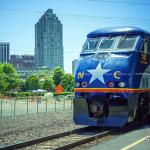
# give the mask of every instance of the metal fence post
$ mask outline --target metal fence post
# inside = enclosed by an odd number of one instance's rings
[[[46,99],[46,114],[47,112],[47,97]]]
[[[37,99],[37,115],[38,113],[38,97]]]
[[[56,97],[55,99],[55,113],[56,111]]]
[[[16,99],[14,97],[14,118],[16,114],[15,115],[16,111]]]
[[[73,98],[71,98],[71,109],[72,111],[73,102]]]
[[[2,98],[1,101],[1,118],[2,116],[2,112],[3,114],[2,107]]]
[[[28,114],[28,97],[27,99],[27,116]]]
[[[66,97],[64,97],[64,109],[65,111],[65,107]]]

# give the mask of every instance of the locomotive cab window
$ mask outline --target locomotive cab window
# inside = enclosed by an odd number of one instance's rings
[[[148,52],[150,55],[150,38],[148,41]]]
[[[133,36],[130,37],[122,36],[119,41],[117,48],[118,49],[133,49],[135,45],[137,38],[138,37],[131,37]]]
[[[145,51],[148,53],[146,54],[150,54],[150,40],[145,40],[145,47],[144,45]]]
[[[91,37],[89,40],[88,38],[83,46],[83,51],[87,51],[92,50],[92,51],[96,50],[97,45],[98,41],[98,39],[94,38],[92,39]]]
[[[117,37],[103,37],[103,38],[100,43],[99,48],[99,49],[106,50],[110,49],[114,49],[115,44],[117,40]]]

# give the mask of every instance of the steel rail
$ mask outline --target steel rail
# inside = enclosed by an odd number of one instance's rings
[[[101,133],[97,134],[93,136],[91,136],[85,139],[83,139],[79,141],[74,142],[60,147],[53,149],[56,150],[68,150],[79,146],[93,141],[97,139],[99,139],[114,133],[116,130],[108,130],[110,131],[105,131]]]
[[[80,132],[86,130],[90,129],[90,127],[85,127],[81,128],[68,131],[65,132],[52,135],[39,138],[23,142],[17,143],[16,144],[8,145],[0,147],[0,150],[12,150],[25,147],[28,146],[29,146],[40,143],[50,140],[56,139],[61,137],[66,136],[71,134]]]
[[[118,128],[111,130],[106,131],[95,135],[91,137],[89,137],[85,139],[83,139],[79,141],[68,144],[54,149],[55,150],[68,150],[82,145],[93,141],[104,137],[112,134],[122,133],[126,133],[132,131],[132,130],[140,128],[150,123],[150,119],[148,118],[143,119],[145,120],[130,123],[124,127],[122,128]]]

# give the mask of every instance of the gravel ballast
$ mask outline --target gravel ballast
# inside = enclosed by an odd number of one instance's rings
[[[73,121],[72,116],[72,110],[64,110],[66,111],[52,112],[54,113],[38,114],[40,115],[35,114],[26,116],[10,117],[0,118],[0,146],[2,146],[10,144],[14,144],[16,143],[25,141],[41,137],[58,133],[70,130],[81,127],[82,126],[76,126]]]

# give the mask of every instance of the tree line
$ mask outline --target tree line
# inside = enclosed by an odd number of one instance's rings
[[[1,94],[5,94],[6,92],[15,91],[30,91],[34,90],[41,89],[49,91],[53,91],[57,85],[61,84],[64,89],[64,91],[73,91],[74,83],[74,79],[73,75],[69,73],[65,73],[61,67],[56,67],[54,70],[54,71],[49,72],[45,70],[45,71],[43,70],[31,75],[27,76],[27,78],[26,79],[22,79],[15,69],[12,64],[0,64],[0,92]]]

